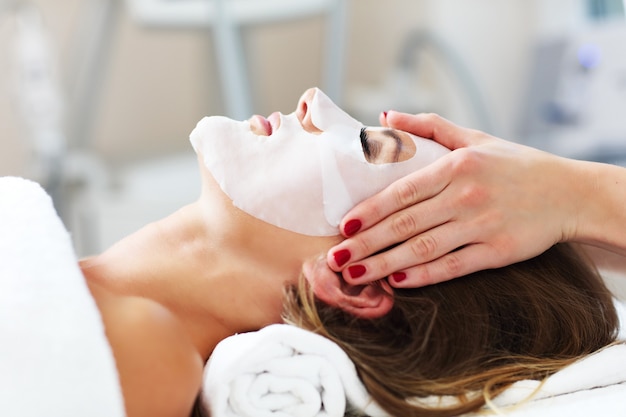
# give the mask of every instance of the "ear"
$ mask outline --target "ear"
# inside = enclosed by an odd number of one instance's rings
[[[387,314],[393,306],[393,290],[386,280],[381,280],[378,284],[358,285],[351,285],[346,282],[341,275],[336,273],[329,268],[324,257],[305,262],[303,269],[306,278],[309,282],[315,295],[324,302],[332,306],[337,307],[357,317],[368,319],[381,317]]]
[[[372,283],[365,285],[350,285],[344,282],[341,293],[341,303],[339,307],[357,317],[368,319],[378,318],[387,314],[393,306],[393,293],[387,281],[383,280],[378,284]]]

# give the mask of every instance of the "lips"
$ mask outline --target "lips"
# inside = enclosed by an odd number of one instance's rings
[[[279,112],[273,112],[268,118],[258,115],[254,115],[249,121],[250,127],[253,133],[257,135],[264,136],[269,136],[276,131],[279,127],[281,123],[281,116]]]
[[[270,136],[273,130],[272,126],[268,120],[263,117],[258,115],[254,115],[249,121],[251,130],[257,135],[266,136]]]

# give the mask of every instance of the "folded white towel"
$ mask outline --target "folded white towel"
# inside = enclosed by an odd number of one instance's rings
[[[203,392],[203,399],[213,417],[342,417],[347,410],[355,410],[373,417],[388,416],[370,397],[358,377],[354,365],[342,349],[333,342],[314,333],[289,325],[270,325],[259,331],[235,335],[223,340],[215,349],[205,369]]]
[[[39,417],[65,417],[82,416],[120,417],[125,415],[124,405],[113,355],[105,335],[99,312],[82,276],[68,234],[54,210],[51,200],[39,185],[23,179],[7,177],[0,180],[0,416]]]

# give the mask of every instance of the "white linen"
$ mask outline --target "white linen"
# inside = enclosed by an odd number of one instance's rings
[[[605,417],[626,417],[626,345],[618,344],[604,349],[577,362],[552,375],[542,384],[537,381],[519,381],[492,401],[505,415],[513,417],[548,417],[565,415],[569,417],[587,417],[593,415]],[[624,304],[616,301],[616,306],[620,320],[620,332],[619,339],[623,342],[626,338],[626,308]],[[510,406],[520,404],[514,408]]]
[[[348,409],[355,409],[373,417],[388,416],[371,399],[358,377],[352,361],[335,343],[314,333],[287,324],[279,324],[269,326],[257,332],[244,333],[229,337],[218,344],[205,368],[203,392],[203,399],[213,417],[342,417]]]
[[[106,417],[121,417],[125,415],[123,399],[114,360],[98,310],[81,274],[69,235],[55,212],[51,200],[42,188],[35,183],[20,178],[6,177],[0,180],[0,415],[26,417],[71,417],[75,416]]]
[[[587,417],[593,415],[605,417],[621,417],[626,416],[626,345],[616,345],[605,349],[578,362],[549,377],[536,393],[532,395],[541,383],[537,381],[521,381],[515,384],[494,400],[494,404],[507,416],[516,417],[530,416],[535,417],[561,415]],[[521,404],[516,407],[509,407],[516,404]]]

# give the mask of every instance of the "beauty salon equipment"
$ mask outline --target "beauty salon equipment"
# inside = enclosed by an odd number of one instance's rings
[[[520,126],[521,137],[531,146],[569,157],[626,165],[626,124],[622,113],[626,106],[626,56],[623,51],[626,40],[626,27],[622,21],[611,22],[599,23],[567,36],[546,39],[539,41],[534,52],[534,65],[531,72],[528,96]]]

